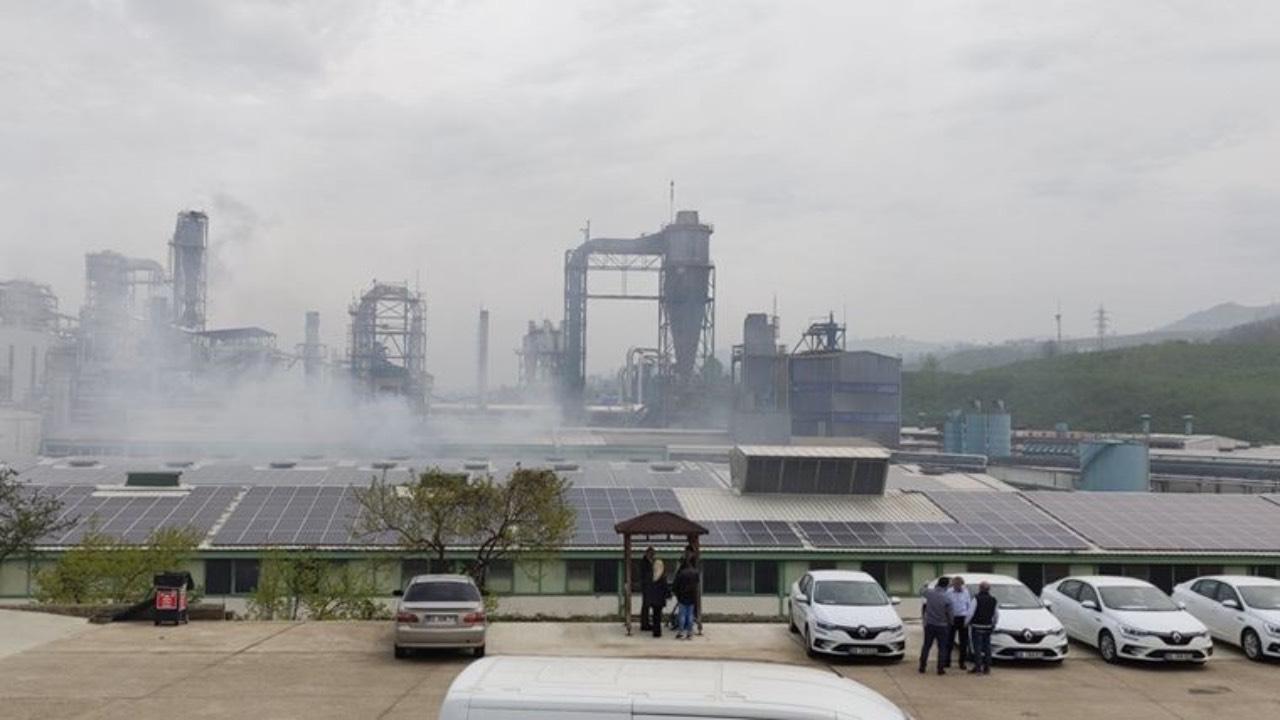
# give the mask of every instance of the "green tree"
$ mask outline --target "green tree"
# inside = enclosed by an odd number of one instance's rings
[[[158,573],[178,569],[191,558],[201,538],[201,534],[191,529],[166,527],[154,530],[143,543],[129,543],[92,527],[75,546],[60,556],[53,566],[37,573],[37,600],[48,603],[102,604],[107,603],[136,603],[146,598],[152,588],[153,576]]]
[[[24,557],[30,554],[38,540],[43,536],[65,531],[75,523],[75,518],[62,518],[63,503],[46,491],[37,489],[18,479],[18,474],[8,467],[0,466],[0,564],[11,556]]]
[[[576,514],[567,499],[569,484],[549,469],[517,469],[503,481],[490,476],[475,478],[433,470],[423,473],[416,481],[400,486],[375,478],[368,487],[355,491],[360,510],[352,527],[363,537],[382,538],[415,553],[430,552],[443,561],[450,549],[467,549],[474,553],[468,570],[483,588],[487,569],[493,561],[508,557],[515,550],[528,553],[545,553],[560,548],[572,535]]]

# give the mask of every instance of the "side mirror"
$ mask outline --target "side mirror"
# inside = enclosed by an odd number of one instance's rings
[[[1176,604],[1178,608],[1184,610],[1187,608],[1187,604],[1183,601],[1177,601]]]
[[[1234,599],[1229,598],[1222,601],[1222,606],[1238,610],[1240,609],[1239,603]]]
[[[404,595],[404,591],[400,589],[395,589],[397,590],[393,590],[392,595],[394,597],[401,597]]]
[[[1051,609],[1053,605],[1052,601],[1050,600],[1042,600],[1042,604],[1045,609]]]
[[[1081,602],[1082,607],[1095,611],[1097,611],[1100,609],[1098,604],[1093,600],[1085,600]]]
[[[901,598],[897,596],[891,596],[890,601],[891,605],[900,605],[901,601]]]
[[[802,593],[796,595],[794,599],[795,602],[801,604],[808,604],[809,598]]]

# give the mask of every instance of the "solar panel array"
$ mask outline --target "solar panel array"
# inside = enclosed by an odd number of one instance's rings
[[[352,488],[333,486],[265,486],[250,488],[213,538],[213,545],[228,546],[295,545],[301,546],[393,543],[394,539],[389,537],[359,538],[352,535],[352,524],[359,511]]]
[[[577,513],[575,532],[569,544],[575,546],[602,546],[617,545],[621,540],[613,526],[620,521],[651,511],[665,511],[681,513],[682,509],[674,492],[670,489],[654,488],[576,488],[570,490],[569,501]]]
[[[77,543],[92,529],[128,542],[143,542],[156,528],[190,528],[203,534],[208,532],[223,513],[238,492],[239,488],[204,487],[181,493],[150,491],[118,492],[100,492],[91,486],[56,486],[43,489],[64,503],[61,518],[76,520],[70,529],[40,539],[41,545],[69,545]]]
[[[1031,501],[1102,548],[1115,550],[1262,551],[1280,551],[1280,506],[1256,495],[1109,493],[1059,493],[1034,492],[1025,494]]]
[[[976,532],[984,542],[994,548],[1009,549],[1086,549],[1088,544],[1068,528],[1040,510],[1019,493],[1009,492],[928,492],[927,496],[965,527],[966,532]]]
[[[699,523],[708,529],[709,533],[701,539],[701,545],[713,547],[757,547],[761,548],[780,547],[803,547],[803,541],[791,528],[790,523],[778,521],[716,521]]]

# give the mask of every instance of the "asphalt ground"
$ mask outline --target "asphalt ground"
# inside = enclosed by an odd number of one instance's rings
[[[267,718],[434,718],[450,683],[471,659],[451,652],[424,653],[404,661],[392,658],[390,625],[386,623],[298,623],[210,622],[158,628],[149,624],[79,625],[71,629],[62,621],[50,624],[48,641],[0,658],[0,716],[8,720],[43,718],[126,718],[130,719]],[[1063,665],[997,665],[990,676],[917,674],[913,649],[919,646],[919,626],[911,625],[907,661],[810,661],[783,624],[707,625],[704,636],[691,641],[625,635],[615,624],[530,623],[493,625],[489,641],[489,653],[735,659],[823,666],[871,687],[921,720],[980,720],[1077,718],[1273,720],[1280,717],[1280,663],[1252,663],[1235,649],[1221,646],[1207,667],[1107,666],[1090,648],[1075,646]],[[0,615],[0,637],[25,621],[21,612]]]

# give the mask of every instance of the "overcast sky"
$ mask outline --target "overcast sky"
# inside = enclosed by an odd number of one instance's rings
[[[80,307],[84,252],[108,248],[162,260],[178,209],[208,210],[215,263],[209,279],[213,325],[262,325],[279,333],[282,348],[301,340],[304,310],[320,310],[326,342],[343,348],[347,302],[373,279],[419,279],[429,304],[429,365],[445,389],[472,384],[476,312],[483,303],[493,314],[494,384],[514,380],[514,351],[527,319],[562,316],[562,256],[588,218],[596,235],[631,236],[657,229],[668,215],[667,181],[676,180],[678,207],[698,209],[715,227],[711,248],[718,267],[719,346],[740,342],[742,314],[770,307],[775,293],[788,341],[813,315],[847,311],[851,335],[983,340],[1052,333],[1054,305],[1061,299],[1067,335],[1089,334],[1089,312],[1105,301],[1120,333],[1143,330],[1220,301],[1263,303],[1280,296],[1280,3],[1272,2],[673,2],[239,2],[40,1],[0,3],[0,277],[24,276],[53,284],[65,311]],[[592,370],[619,365],[627,345],[650,344],[657,331],[652,307],[591,307]]]

